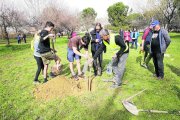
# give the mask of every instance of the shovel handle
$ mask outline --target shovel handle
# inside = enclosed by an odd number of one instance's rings
[[[170,114],[175,114],[180,115],[180,111],[172,110],[174,111],[167,111],[153,110],[146,110],[140,109],[137,111],[142,112],[144,112],[157,113]]]
[[[146,89],[141,90],[143,91],[137,92],[139,93],[132,95],[134,96],[131,96],[124,101],[127,101],[131,100],[131,99],[145,91]]]

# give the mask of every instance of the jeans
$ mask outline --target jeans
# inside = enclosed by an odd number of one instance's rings
[[[125,70],[126,61],[128,57],[128,53],[126,53],[122,55],[119,59],[119,61],[117,65],[115,66],[113,66],[114,79],[116,83],[116,84],[120,85],[122,82],[122,78],[124,74]]]
[[[164,57],[164,53],[152,53],[153,61],[155,69],[156,76],[159,77],[164,78],[164,66],[163,61]]]
[[[68,48],[67,58],[69,62],[74,62],[74,58],[77,60],[81,59],[80,58],[80,56],[74,53],[73,50],[73,49]]]

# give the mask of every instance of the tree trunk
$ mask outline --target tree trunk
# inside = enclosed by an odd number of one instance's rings
[[[10,45],[9,36],[8,35],[7,28],[4,24],[4,28],[5,38],[7,41],[7,45]]]

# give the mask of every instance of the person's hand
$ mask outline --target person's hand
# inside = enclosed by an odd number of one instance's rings
[[[142,45],[140,49],[142,51],[144,51],[144,47]]]
[[[117,57],[116,53],[112,58],[116,58]]]
[[[55,36],[55,34],[48,34],[48,37],[54,38]]]
[[[99,42],[99,39],[96,39],[95,42]]]
[[[85,59],[88,59],[89,57],[88,53],[87,55],[86,53],[84,56]]]

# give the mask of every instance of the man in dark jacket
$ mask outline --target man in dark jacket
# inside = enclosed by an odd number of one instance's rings
[[[158,78],[160,80],[164,78],[164,63],[163,65],[164,54],[169,45],[171,41],[169,36],[167,30],[164,29],[160,27],[160,24],[158,20],[154,20],[151,24],[151,26],[152,26],[154,30],[151,41],[150,48],[150,53],[152,54],[153,58],[154,65],[155,69],[155,74],[154,76]]]
[[[93,56],[92,55],[93,59],[91,61],[93,62],[93,66],[95,71],[94,70],[95,74],[97,71],[98,69],[97,60],[100,54],[101,55],[103,52],[104,51],[106,50],[106,45],[110,43],[109,39],[110,41],[109,36],[110,38],[108,30],[104,29],[102,29],[99,33],[101,41],[102,41],[102,43],[95,52]],[[96,76],[97,74],[94,75]]]
[[[101,37],[99,33],[101,31],[102,27],[100,23],[97,23],[95,27],[95,29],[90,32],[92,38],[91,43],[91,48],[92,56],[93,58],[97,50],[103,46],[103,41],[102,43]],[[95,77],[97,75],[101,75],[102,73],[102,66],[103,52],[102,53],[98,55],[96,60],[95,60],[93,64],[94,73]],[[104,47],[104,51],[106,50]]]

